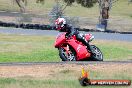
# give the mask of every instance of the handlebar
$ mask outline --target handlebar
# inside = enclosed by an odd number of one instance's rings
[[[66,34],[66,38],[68,39],[72,39],[73,34],[72,36],[70,35],[67,36]]]

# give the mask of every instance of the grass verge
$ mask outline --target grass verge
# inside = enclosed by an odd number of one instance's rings
[[[0,88],[85,88],[83,87],[81,86],[77,80],[66,80],[62,81],[52,80],[23,80],[9,79],[0,79],[0,83],[1,81],[0,85]],[[119,88],[118,86],[87,86],[86,88],[114,88],[112,87],[116,88]],[[124,86],[120,86],[120,88],[125,88],[129,88],[131,87]],[[2,86],[1,84],[2,83]]]

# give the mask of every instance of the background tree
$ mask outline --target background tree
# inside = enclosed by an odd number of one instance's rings
[[[27,1],[28,0],[14,0],[19,7],[21,12],[24,13],[26,11]],[[36,3],[40,3],[44,4],[45,0],[36,0]]]
[[[98,0],[65,0],[63,1],[69,5],[71,5],[75,2],[83,6],[84,7],[88,7],[88,8],[93,6],[97,1]]]
[[[25,12],[25,8],[27,4],[27,0],[15,0],[15,1],[20,8],[20,10],[23,14]]]
[[[36,0],[36,3],[40,3],[44,4],[45,2],[45,0]]]
[[[100,13],[99,20],[99,25],[102,25],[97,27],[99,27],[103,26],[103,30],[106,30],[107,26],[107,20],[105,20],[109,18],[109,12],[110,4],[112,3],[109,3],[113,0],[64,0],[64,2],[70,4],[68,5],[72,5],[75,1],[78,5],[79,4],[84,7],[89,8],[94,6],[94,4],[98,2],[99,4]]]

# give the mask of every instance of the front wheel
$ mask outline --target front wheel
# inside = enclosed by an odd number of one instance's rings
[[[94,45],[91,45],[91,47],[93,54],[91,57],[92,60],[97,61],[103,61],[103,54],[99,48]]]
[[[76,61],[76,56],[74,50],[73,51],[71,47],[69,51],[65,50],[62,46],[60,49],[59,47],[59,55],[63,62],[64,61]]]

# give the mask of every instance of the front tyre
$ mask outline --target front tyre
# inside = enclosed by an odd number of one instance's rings
[[[103,54],[99,48],[94,45],[91,45],[91,48],[93,53],[91,57],[92,60],[97,61],[103,61]]]
[[[70,49],[69,53],[67,53],[67,51],[62,47],[60,48],[59,49],[59,55],[63,62],[64,61],[76,61],[76,56],[74,50]]]

